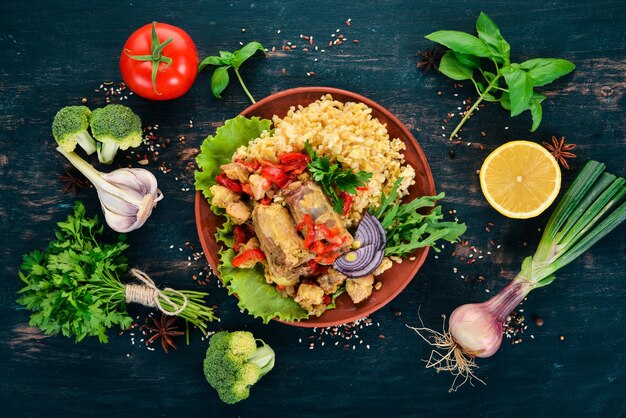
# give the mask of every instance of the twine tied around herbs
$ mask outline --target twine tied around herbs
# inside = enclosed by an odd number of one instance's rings
[[[127,284],[125,288],[125,299],[127,303],[134,302],[149,307],[157,307],[164,315],[174,316],[182,313],[188,304],[188,299],[186,295],[172,288],[159,289],[151,278],[144,272],[134,268],[129,272],[143,284]],[[183,300],[182,304],[179,306],[165,294],[167,290],[180,296]],[[163,301],[170,305],[175,310],[171,311],[163,307],[161,301]]]

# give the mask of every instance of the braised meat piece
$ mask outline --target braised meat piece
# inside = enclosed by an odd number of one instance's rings
[[[248,180],[250,184],[252,193],[255,200],[260,200],[264,198],[266,194],[266,191],[270,188],[270,184],[268,180],[257,174],[251,174]]]
[[[346,290],[352,301],[356,304],[361,302],[368,298],[372,293],[373,289],[374,277],[371,273],[370,275],[355,279],[348,279],[346,282]]]
[[[248,178],[253,171],[252,169],[243,164],[236,162],[225,164],[219,167],[225,174],[228,178],[232,180],[236,180],[242,183],[246,183],[248,180]]]
[[[256,205],[252,214],[254,229],[259,240],[261,249],[265,253],[267,260],[266,279],[282,286],[288,286],[296,284],[299,277],[309,270],[307,262],[314,256],[304,248],[303,242],[297,232],[287,209],[279,204],[271,204],[269,205]]]
[[[339,252],[344,252],[349,249],[353,242],[353,238],[344,225],[339,214],[335,212],[331,204],[322,189],[314,181],[298,182],[291,183],[282,193],[293,217],[297,224],[303,222],[306,214],[310,215],[313,220],[316,224],[322,224],[335,233],[339,237],[345,240],[337,250]]]
[[[251,211],[247,204],[241,201],[240,195],[223,186],[217,184],[210,187],[210,190],[213,196],[211,202],[212,204],[226,210],[226,214],[230,216],[235,224],[243,224],[251,217]]]
[[[319,285],[323,290],[325,294],[330,295],[335,293],[342,284],[346,281],[347,277],[334,269],[330,268],[327,273],[317,278],[317,281]]]
[[[302,307],[311,315],[319,316],[326,310],[326,306],[323,302],[324,298],[324,291],[317,285],[310,283],[302,283],[299,287],[294,301],[298,303]]]

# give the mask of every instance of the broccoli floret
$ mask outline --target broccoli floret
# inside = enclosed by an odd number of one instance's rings
[[[108,164],[112,163],[118,149],[127,150],[125,149],[138,147],[142,141],[141,118],[129,108],[125,106],[116,104],[111,104],[102,108],[96,109],[92,112],[90,122],[92,134],[99,143],[97,148],[99,161],[104,164]]]
[[[52,132],[59,146],[67,152],[73,152],[77,144],[81,146],[89,156],[96,151],[96,142],[88,132],[89,122],[91,111],[85,106],[67,106],[58,111],[54,118],[52,125]]]
[[[243,331],[236,331],[232,332],[222,331],[214,334],[211,338],[204,362],[204,374],[209,384],[217,391],[220,398],[223,402],[232,404],[248,398],[250,387],[274,367],[275,354],[271,347],[260,340],[256,340],[251,332]],[[261,342],[261,346],[257,346],[257,341]]]

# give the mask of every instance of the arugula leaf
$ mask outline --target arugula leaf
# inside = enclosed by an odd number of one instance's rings
[[[210,187],[216,184],[215,179],[219,171],[219,167],[230,162],[233,154],[238,147],[247,145],[249,141],[258,138],[262,132],[270,130],[272,122],[268,120],[257,117],[253,117],[249,119],[243,116],[238,116],[234,118],[227,120],[223,126],[218,128],[214,136],[208,136],[203,142],[201,146],[201,151],[196,158],[198,169],[195,173],[195,186],[196,190],[201,191],[207,199],[211,198]]]
[[[344,199],[337,194],[335,188],[342,192],[354,195],[357,191],[357,187],[362,187],[371,179],[372,173],[361,171],[355,173],[349,169],[344,170],[339,162],[332,163],[328,157],[324,156],[319,156],[316,151],[312,149],[307,139],[305,142],[305,151],[312,161],[306,166],[313,179],[321,186],[325,193],[330,199],[334,209],[338,214],[343,214],[344,203]]]
[[[207,57],[201,61],[198,67],[198,72],[202,71],[209,65],[217,66],[211,78],[211,89],[213,96],[221,100],[221,94],[225,89],[229,83],[228,69],[233,69],[244,91],[253,104],[255,101],[245,85],[239,71],[241,65],[258,51],[265,53],[265,48],[258,42],[254,41],[247,44],[240,49],[233,52],[225,51],[219,51],[219,56],[211,56]]]
[[[263,323],[267,323],[275,317],[285,321],[297,321],[308,318],[308,313],[292,299],[285,296],[271,285],[266,282],[262,267],[257,267],[250,269],[232,268],[232,260],[235,254],[233,249],[229,248],[219,252],[220,258],[219,271],[221,280],[228,289],[229,293],[237,295],[239,308],[246,311],[251,315],[262,319]]]
[[[499,102],[503,108],[510,111],[511,117],[515,117],[526,110],[530,110],[532,121],[531,131],[535,131],[541,122],[542,116],[541,95],[534,91],[534,87],[543,86],[573,71],[576,65],[564,59],[548,58],[531,59],[520,64],[510,62],[510,45],[503,37],[498,26],[489,16],[481,12],[476,22],[477,37],[466,33],[454,31],[439,31],[429,34],[426,38],[439,43],[451,49],[442,57],[439,68],[440,72],[454,80],[471,80],[479,96],[450,135],[450,139],[454,138],[483,101]],[[474,76],[482,75],[484,82]]]
[[[433,245],[441,239],[454,243],[466,230],[466,225],[455,222],[443,222],[442,206],[435,206],[436,202],[444,198],[446,194],[442,193],[435,196],[423,196],[405,204],[397,204],[398,195],[397,190],[402,180],[400,177],[394,184],[393,188],[389,195],[382,194],[380,206],[376,211],[370,210],[373,216],[378,218],[386,233],[387,241],[384,255],[404,257],[421,247],[432,246],[435,251],[441,251]],[[419,211],[428,208],[433,208],[428,214],[422,215]]]

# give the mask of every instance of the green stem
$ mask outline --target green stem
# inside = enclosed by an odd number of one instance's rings
[[[238,79],[243,89],[253,104],[256,103],[256,102],[250,93],[245,85],[241,76],[237,68],[233,67],[233,68]]]
[[[463,118],[451,134],[450,137],[450,141],[454,138],[465,123],[470,117],[484,99],[486,94],[495,87],[500,77],[501,76],[496,76],[486,88],[480,95],[477,101],[473,105],[465,114]]]

